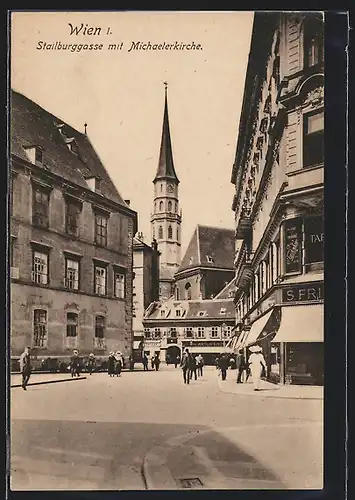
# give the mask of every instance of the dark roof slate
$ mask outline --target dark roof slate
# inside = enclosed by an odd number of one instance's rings
[[[128,207],[119,193],[86,134],[81,133],[59,118],[50,113],[34,102],[12,89],[10,98],[11,112],[10,118],[11,132],[11,154],[15,155],[26,161],[30,161],[24,148],[31,146],[40,146],[43,150],[43,163],[48,170],[88,190],[88,185],[85,179],[91,177],[97,177],[101,179],[101,194],[108,199],[123,206]],[[74,138],[78,149],[78,155],[71,152],[66,143],[66,139]],[[63,135],[60,131],[58,125],[62,125]]]

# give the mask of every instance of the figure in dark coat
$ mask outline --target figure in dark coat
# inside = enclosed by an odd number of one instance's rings
[[[143,359],[143,365],[144,371],[148,371],[148,358],[146,354],[144,354]]]
[[[222,381],[226,380],[227,372],[229,365],[229,360],[228,356],[224,354],[221,357],[219,360],[219,366],[221,371]]]
[[[160,360],[158,356],[156,356],[155,359],[155,370],[158,371],[159,369],[160,364]]]
[[[114,374],[115,370],[115,360],[114,353],[112,352],[110,352],[108,359],[108,374],[111,378]]]
[[[22,375],[22,388],[27,391],[26,387],[30,378],[32,370],[31,364],[30,353],[30,347],[26,347],[24,351],[21,355],[19,360],[21,373]]]
[[[76,351],[75,349],[71,358],[70,369],[72,378],[73,377],[78,376],[79,378],[80,370],[80,360],[77,349]]]

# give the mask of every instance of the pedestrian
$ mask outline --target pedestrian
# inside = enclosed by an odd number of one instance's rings
[[[221,373],[222,381],[226,380],[228,367],[229,367],[229,359],[227,355],[225,354],[223,354],[219,360],[219,365]]]
[[[180,363],[181,359],[180,361],[180,357],[179,355],[175,357],[174,365],[176,369],[177,367]]]
[[[115,371],[115,359],[114,352],[111,351],[109,354],[108,361],[108,374],[111,378],[114,375]]]
[[[159,370],[160,360],[159,356],[156,356],[155,359],[155,370],[157,371]]]
[[[154,370],[155,364],[155,359],[154,354],[151,358],[151,369]]]
[[[217,356],[215,359],[215,365],[217,370],[221,369],[220,368],[219,363],[220,358]]]
[[[202,377],[203,376],[203,372],[204,360],[201,354],[199,354],[196,359],[197,365],[197,367],[198,375]]]
[[[130,371],[133,371],[134,369],[134,359],[132,355],[130,355],[129,358],[129,367]]]
[[[87,366],[87,368],[90,375],[92,375],[93,369],[94,371],[95,363],[95,358],[93,353],[91,353],[90,352],[88,361]]]
[[[72,378],[76,376],[76,375],[79,376],[80,362],[80,360],[77,349],[76,351],[75,349],[71,358],[70,365],[70,370]]]
[[[146,354],[144,354],[143,359],[143,365],[144,371],[148,371],[148,362],[149,362],[148,358]]]
[[[244,355],[242,351],[241,351],[237,354],[236,359],[237,379],[237,383],[243,383],[243,373],[246,372],[246,380],[244,381],[247,381],[248,375],[248,365],[246,362]]]
[[[31,375],[32,369],[30,355],[30,347],[26,346],[24,350],[19,359],[20,368],[22,376],[22,386],[23,390],[27,390],[27,388],[26,387],[28,383]]]
[[[122,357],[123,357],[121,352],[116,352],[114,355],[114,375],[118,376],[117,377],[121,376],[121,374],[123,366]]]
[[[251,370],[251,374],[254,387],[254,391],[260,390],[260,381],[263,368],[266,372],[266,363],[264,357],[262,353],[262,348],[257,345],[251,347],[250,350],[252,353],[249,358],[248,362]]]
[[[192,361],[191,359],[192,357],[188,349],[186,349],[181,359],[180,365],[182,369],[183,373],[183,379],[185,384],[189,384],[190,382],[191,371],[192,365]]]
[[[190,354],[190,379],[191,381],[194,375],[194,379],[197,380],[197,364],[195,355]]]

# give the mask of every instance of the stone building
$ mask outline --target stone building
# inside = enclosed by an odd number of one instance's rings
[[[156,175],[153,181],[154,187],[154,195],[153,210],[151,217],[152,238],[156,240],[160,254],[159,285],[159,295],[161,300],[165,300],[171,297],[173,293],[173,289],[174,275],[178,269],[181,259],[181,231],[182,213],[179,207],[179,181],[174,166],[169,120],[167,94],[167,85],[165,88],[165,100],[162,133],[158,167]]]
[[[175,296],[176,300],[192,300],[209,299],[217,296],[221,291],[234,277],[234,269],[233,265],[235,242],[234,231],[229,229],[198,225],[195,230],[192,236],[180,266],[175,276]]]
[[[136,358],[141,358],[141,342],[144,341],[144,329],[142,323],[144,312],[151,303],[159,300],[159,253],[157,249],[157,243],[154,239],[151,246],[145,243],[143,234],[139,231],[133,240],[133,270],[134,274],[133,287],[133,327],[134,341],[133,345]]]
[[[10,242],[11,310],[11,356],[16,359],[26,345],[32,346],[32,354],[39,359],[50,358],[67,359],[76,348],[82,356],[92,352],[98,356],[106,356],[110,350],[121,350],[126,357],[132,350],[132,275],[133,237],[137,229],[137,215],[119,194],[86,134],[80,132],[19,93],[11,91],[10,166]]]
[[[235,323],[235,309],[233,298],[224,299],[192,300],[176,300],[172,298],[166,301],[152,303],[146,311],[143,321],[145,334],[144,351],[148,356],[158,355],[162,361],[167,361],[173,363],[177,356],[180,356],[186,347],[194,354],[202,354],[205,364],[210,365],[214,364],[215,358],[225,351],[225,347],[231,338]]]
[[[240,332],[235,340],[235,349],[246,348],[256,342],[261,343],[267,360],[269,377],[282,383],[323,384],[323,256],[324,234],[323,224],[324,128],[324,74],[323,19],[319,13],[278,13],[256,12],[254,20],[236,153],[231,179],[236,188],[232,206],[235,213],[236,239],[235,268],[235,286],[236,321]]]

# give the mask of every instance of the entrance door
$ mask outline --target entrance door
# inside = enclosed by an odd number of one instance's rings
[[[174,364],[177,362],[177,358],[180,357],[181,360],[181,357],[180,352],[181,352],[179,347],[177,345],[174,345],[167,347],[166,354],[166,358],[170,364]]]

